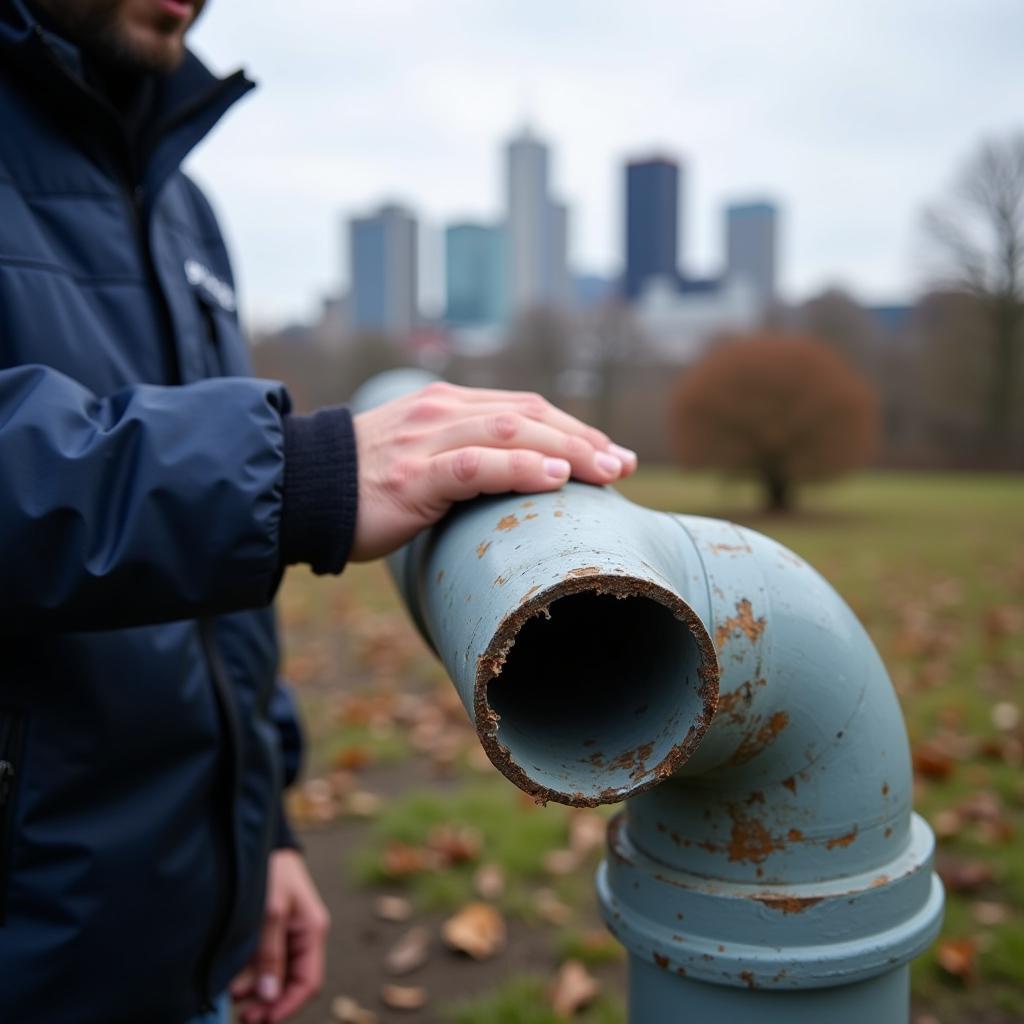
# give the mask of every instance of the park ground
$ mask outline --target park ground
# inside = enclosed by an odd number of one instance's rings
[[[442,671],[408,622],[382,565],[351,566],[339,580],[289,572],[278,603],[285,639],[285,673],[296,686],[311,742],[304,780],[290,800],[312,869],[333,917],[324,993],[296,1019],[301,1024],[335,1020],[453,1024],[557,1024],[552,1002],[559,999],[580,1024],[622,1024],[626,966],[618,946],[600,929],[591,889],[606,812],[535,807],[488,764]],[[803,493],[800,512],[784,519],[758,516],[756,494],[745,485],[652,468],[622,487],[629,497],[651,507],[734,519],[774,536],[815,565],[852,605],[883,655],[904,709],[915,762],[915,804],[938,835],[938,866],[949,894],[940,942],[913,966],[913,1020],[919,1024],[1005,1024],[1024,1016],[1024,477],[875,474]],[[441,932],[454,916],[462,939],[480,958],[450,949]],[[417,1010],[388,1006],[403,1001],[426,1003]]]

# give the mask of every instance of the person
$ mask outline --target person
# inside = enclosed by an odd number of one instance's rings
[[[297,416],[281,383],[251,378],[226,250],[210,205],[178,165],[224,113],[253,86],[241,72],[218,80],[183,46],[205,0],[0,0],[0,615],[0,1020],[14,1024],[170,1024],[225,1017],[224,995],[230,986],[245,1024],[283,1021],[322,984],[326,915],[281,807],[281,791],[297,773],[302,740],[287,690],[276,678],[278,655],[271,600],[287,566],[306,562],[318,573],[339,573],[348,561],[380,557],[442,517],[453,503],[486,492],[550,490],[570,477],[602,485],[633,471],[636,457],[535,395],[438,385],[354,417],[343,407]]]

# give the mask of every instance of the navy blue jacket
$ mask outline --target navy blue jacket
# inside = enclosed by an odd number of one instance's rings
[[[0,2],[0,1022],[178,1024],[202,1009],[248,959],[259,930],[269,849],[288,840],[277,810],[282,785],[296,769],[298,733],[286,693],[277,683],[277,647],[271,602],[285,563],[310,560],[318,571],[341,571],[351,540],[356,488],[351,423],[345,412],[293,418],[282,385],[252,378],[236,314],[231,269],[212,210],[178,163],[251,84],[240,74],[218,81],[193,57],[157,87],[146,158],[139,164],[111,107],[85,83],[79,52],[35,22],[21,0]]]

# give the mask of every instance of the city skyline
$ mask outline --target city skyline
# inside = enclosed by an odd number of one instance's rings
[[[557,150],[526,125],[503,143],[505,208],[492,221],[453,221],[444,226],[443,308],[425,306],[415,285],[422,274],[438,270],[433,258],[422,259],[417,212],[385,201],[375,212],[350,218],[344,226],[350,275],[338,281],[330,300],[351,330],[404,337],[419,326],[442,325],[452,329],[505,329],[519,314],[541,306],[577,313],[588,307],[585,292],[629,302],[670,348],[685,337],[684,349],[691,349],[717,330],[747,327],[777,301],[779,206],[769,199],[724,205],[722,243],[716,274],[695,278],[686,264],[685,228],[678,211],[689,168],[669,154],[630,158],[622,167],[621,215],[624,221],[620,270],[603,280],[579,271],[568,262],[568,207],[553,190],[550,169]],[[577,282],[590,277],[581,291]]]
[[[627,154],[663,148],[681,155],[697,169],[688,185],[688,267],[696,276],[715,270],[721,235],[718,211],[724,199],[769,193],[798,215],[787,221],[781,292],[790,299],[838,282],[869,302],[911,296],[925,282],[929,270],[920,247],[920,209],[943,193],[978,140],[1019,126],[1024,71],[1016,51],[1024,30],[1024,7],[1013,1],[884,4],[877,0],[858,5],[802,0],[754,7],[730,0],[703,10],[665,2],[514,5],[382,1],[374,5],[327,5],[295,0],[284,17],[280,8],[255,0],[242,19],[231,5],[213,3],[196,30],[195,49],[220,72],[244,63],[261,84],[189,163],[190,168],[209,189],[225,225],[236,265],[241,302],[250,317],[278,322],[307,314],[338,276],[337,223],[390,194],[415,207],[439,251],[441,224],[454,219],[487,220],[501,207],[494,170],[507,128],[527,118],[560,147],[556,175],[560,191],[573,197],[572,257],[576,269],[608,273],[621,247],[617,205],[618,167]]]

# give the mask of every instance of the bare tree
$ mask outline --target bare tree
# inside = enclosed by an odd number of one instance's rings
[[[992,443],[1005,451],[1009,448],[1019,367],[1018,362],[1024,324],[1024,131],[984,142],[965,165],[948,199],[926,212],[926,230],[943,251],[950,278],[947,282],[976,296],[987,313],[992,345],[989,392],[989,427]]]
[[[682,377],[672,403],[671,433],[683,465],[720,469],[730,473],[754,477],[762,483],[767,511],[782,512],[791,509],[799,483],[833,479],[864,465],[874,454],[878,440],[878,400],[871,386],[832,349],[817,340],[801,336],[765,334],[739,338],[716,347]]]

